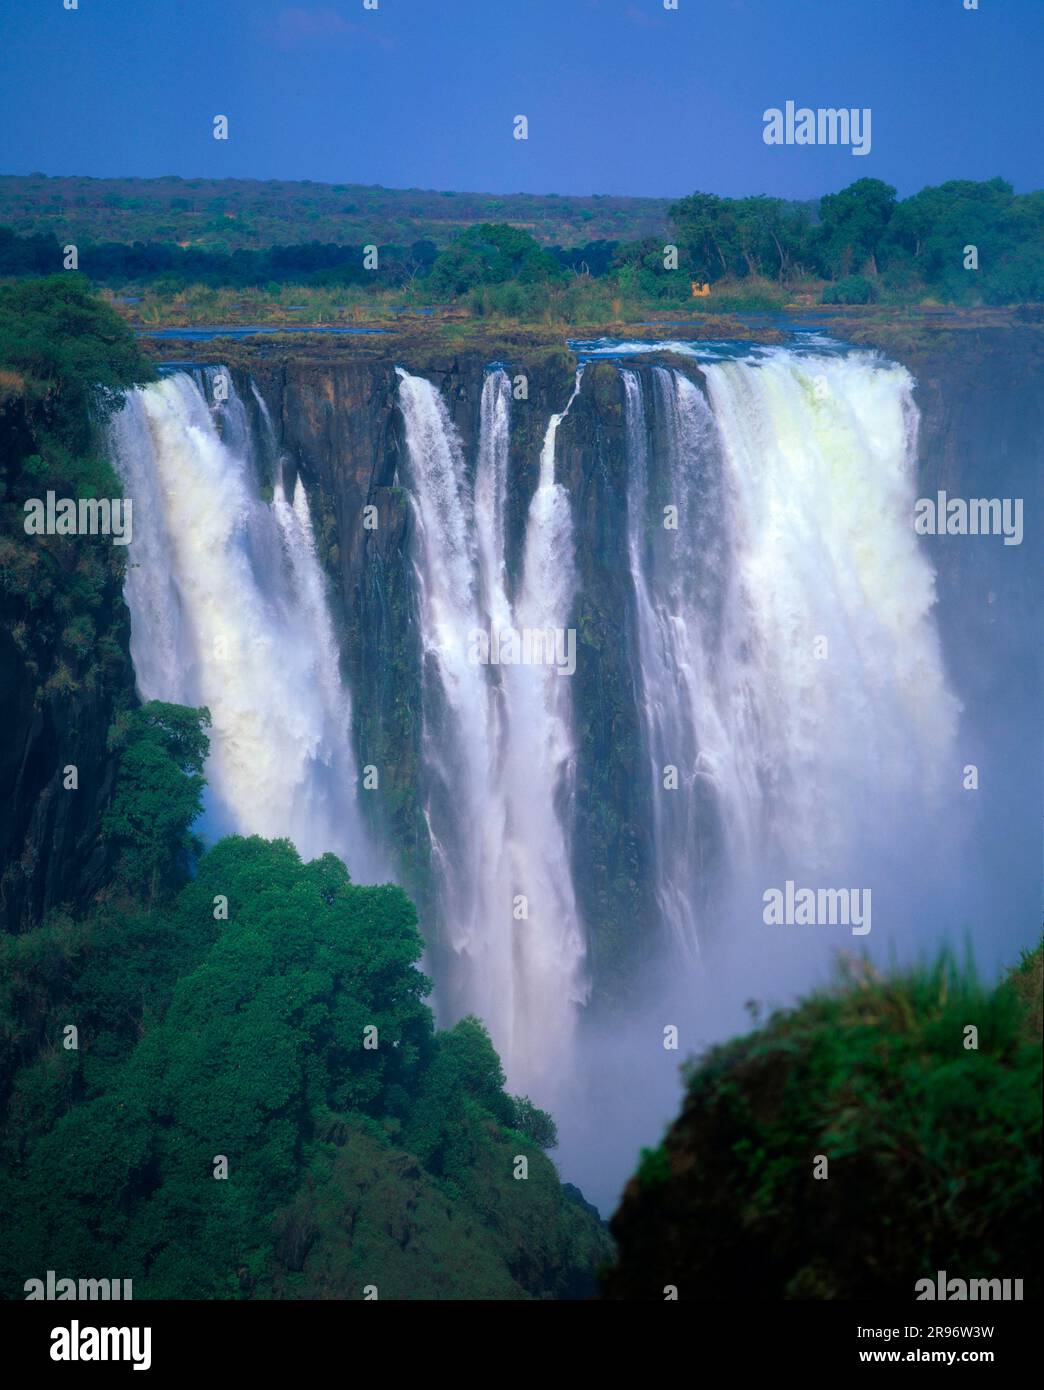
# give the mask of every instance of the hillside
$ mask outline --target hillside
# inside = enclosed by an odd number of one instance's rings
[[[0,176],[0,226],[9,226],[22,234],[48,232],[81,241],[172,241],[205,249],[227,251],[310,241],[339,244],[432,242],[440,248],[474,223],[505,222],[526,230],[542,245],[572,245],[600,239],[629,240],[665,233],[670,198],[588,197],[388,189],[378,186],[228,179],[50,177],[36,173],[28,176]]]
[[[970,969],[946,959],[907,974],[882,978],[868,964],[849,964],[835,986],[771,1017],[755,1032],[715,1048],[690,1069],[683,1110],[658,1149],[646,1150],[610,1226],[621,1253],[603,1288],[607,1298],[662,1300],[668,1284],[688,1299],[914,1299],[916,1281],[944,1270],[959,1278],[1023,1279],[1026,1299],[1040,1296],[1039,1252],[1036,1237],[1040,1205],[1041,950],[1039,946],[993,991],[979,984]]]

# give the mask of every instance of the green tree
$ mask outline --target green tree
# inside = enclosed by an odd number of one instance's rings
[[[857,272],[867,265],[871,276],[878,274],[877,255],[879,246],[896,208],[896,189],[877,179],[863,177],[836,194],[824,196],[820,205],[820,222],[815,234],[814,243],[821,269],[830,277]]]
[[[72,450],[88,448],[92,426],[119,408],[129,386],[153,379],[156,371],[142,356],[132,332],[108,305],[92,295],[86,278],[69,272],[45,278],[27,280],[0,287],[0,366],[22,377],[24,396],[44,433],[57,437]]]
[[[679,247],[678,267],[668,270],[665,265],[665,243],[662,238],[648,237],[637,241],[619,244],[614,253],[613,260],[618,285],[624,294],[653,298],[672,298],[687,300],[690,294],[690,265],[686,248]]]
[[[757,196],[737,200],[733,207],[733,222],[737,247],[744,263],[745,273],[754,276],[774,276],[782,283],[794,268],[800,265],[807,253],[809,222],[807,212],[793,208],[782,199]]]
[[[515,1097],[514,1128],[525,1137],[543,1149],[555,1148],[558,1142],[557,1128],[551,1115],[537,1107],[528,1096]]]
[[[898,204],[882,246],[882,258],[894,283],[912,280],[915,286],[948,300],[999,303],[1040,300],[1044,295],[1044,192],[1016,195],[1008,182],[997,177],[983,182],[955,180],[936,187],[929,187]],[[978,268],[970,271],[964,264],[967,246],[975,246]]]
[[[463,1183],[481,1145],[483,1118],[491,1115],[502,1125],[513,1128],[516,1114],[514,1101],[503,1090],[505,1074],[482,1021],[470,1015],[437,1037],[433,1061],[425,1076],[405,1132],[407,1142],[431,1171],[457,1183]]]
[[[551,254],[544,251],[529,233],[509,225],[484,223],[468,229],[436,257],[428,282],[435,296],[456,296],[464,294],[481,285],[500,284],[514,280],[527,285],[562,278],[562,268]]]
[[[874,283],[861,276],[851,275],[841,278],[825,287],[820,300],[825,304],[854,305],[865,305],[873,302],[875,298]]]
[[[731,273],[737,256],[737,235],[730,200],[713,195],[697,192],[671,205],[669,215],[679,238],[686,246],[693,272],[701,279],[708,280],[721,278]]]
[[[135,883],[150,907],[163,892],[181,885],[203,846],[190,827],[201,812],[204,783],[203,768],[210,743],[204,730],[210,727],[210,713],[205,709],[194,709],[153,701],[133,712],[126,727],[113,800],[103,827],[121,849],[119,872],[124,883]]]

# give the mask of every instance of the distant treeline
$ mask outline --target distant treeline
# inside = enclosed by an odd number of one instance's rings
[[[377,185],[246,179],[49,177],[35,173],[27,176],[0,175],[0,225],[10,225],[21,234],[52,232],[64,242],[185,242],[211,250],[259,249],[299,241],[360,245],[367,243],[408,245],[424,238],[443,248],[470,224],[507,222],[529,231],[543,246],[576,244],[600,238],[628,240],[665,231],[670,199],[606,195],[496,194],[450,190],[390,189]]]
[[[822,299],[837,303],[905,302],[929,296],[951,302],[1000,304],[1044,300],[1044,192],[1017,195],[1003,179],[953,181],[898,201],[895,189],[877,179],[862,179],[821,201],[816,222],[807,207],[768,197],[729,199],[699,192],[670,205],[670,241],[653,235],[630,241],[599,239],[575,246],[543,248],[526,230],[506,223],[481,223],[468,228],[442,249],[426,238],[406,245],[344,245],[313,242],[225,252],[152,240],[78,245],[78,268],[96,283],[116,287],[148,286],[171,295],[191,285],[274,289],[287,285],[407,290],[437,304],[480,295],[491,309],[520,314],[540,307],[549,285],[582,279],[608,281],[613,291],[629,299],[688,300],[695,283],[771,282],[783,291],[811,281],[825,282]],[[62,266],[63,249],[52,234],[21,236],[0,227],[0,276],[42,275]]]
[[[121,286],[152,284],[162,279],[173,287],[199,283],[224,287],[263,287],[268,284],[398,286],[414,277],[427,278],[440,254],[431,240],[420,240],[405,246],[392,243],[377,245],[374,257],[370,246],[309,242],[223,252],[165,242],[109,242],[77,246],[77,268],[98,284]],[[618,248],[643,244],[601,240],[566,249],[557,246],[544,253],[530,235],[506,224],[481,224],[459,237],[454,254],[445,257],[434,285],[442,293],[461,293],[480,283],[497,283],[539,267],[539,273],[529,279],[549,280],[569,270],[601,277],[619,267]],[[54,236],[46,233],[19,236],[8,227],[0,227],[0,278],[51,274],[63,267],[64,249]]]
[[[241,249],[226,253],[168,243],[139,241],[129,244],[114,242],[77,246],[77,269],[98,284],[126,287],[164,282],[174,289],[197,283],[226,287],[263,287],[268,283],[312,285],[400,285],[407,276],[427,273],[438,253],[433,243],[424,240],[409,247],[386,245],[378,247],[376,271],[365,267],[365,248],[361,245],[341,245],[312,242],[257,250]],[[49,233],[18,238],[9,228],[0,227],[0,276],[50,274],[63,267],[63,249]]]

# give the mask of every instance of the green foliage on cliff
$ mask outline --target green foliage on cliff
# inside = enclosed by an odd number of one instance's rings
[[[658,1149],[647,1151],[611,1225],[621,1255],[603,1284],[606,1297],[662,1300],[664,1284],[674,1284],[686,1299],[914,1298],[915,1281],[944,1269],[961,1277],[1023,1278],[1027,1297],[1039,1295],[1040,1113],[1041,1058],[1038,948],[1010,979],[991,991],[946,956],[928,968],[884,979],[868,967],[850,965],[833,988],[771,1018],[759,1031],[714,1049],[690,1069],[684,1109]],[[828,1176],[813,1176],[820,1155],[828,1160]]]
[[[150,906],[164,888],[184,879],[187,869],[198,856],[203,846],[190,827],[201,812],[204,786],[203,768],[208,749],[209,712],[152,701],[134,713],[116,735],[124,740],[114,796],[102,827],[119,849],[118,874],[124,883],[136,885]]]
[[[154,369],[141,355],[131,330],[113,310],[91,293],[88,281],[83,276],[67,273],[0,286],[0,368],[7,374],[8,389],[16,385],[38,433],[53,451],[69,450],[69,458],[56,457],[57,463],[74,464],[73,453],[89,448],[93,428],[119,406],[128,386],[154,378]],[[76,478],[64,477],[61,481],[75,484]]]
[[[135,1297],[362,1296],[364,1284],[377,1284],[382,1297],[545,1297],[589,1293],[590,1271],[610,1249],[603,1227],[563,1189],[541,1147],[554,1142],[554,1123],[527,1100],[508,1096],[498,1058],[481,1023],[471,1018],[440,1034],[424,1001],[431,984],[416,967],[423,950],[414,908],[400,888],[355,886],[340,859],[328,854],[305,865],[290,842],[234,837],[220,840],[186,873],[199,848],[191,828],[200,807],[207,712],[150,703],[117,732],[119,767],[109,827],[123,849],[119,877],[108,897],[81,918],[55,917],[30,934],[0,942],[0,1051],[12,1080],[0,1118],[0,1205],[9,1215],[0,1256],[0,1291],[17,1298],[25,1279],[47,1268],[133,1278]],[[530,1163],[526,1182],[513,1177],[519,1155]],[[69,1023],[78,1029],[78,1048],[63,1045]]]
[[[129,387],[153,379],[156,370],[141,354],[132,332],[113,310],[96,297],[83,277],[69,274],[0,286],[0,435],[4,467],[0,485],[5,525],[0,547],[0,589],[17,602],[12,609],[37,610],[49,607],[60,620],[63,645],[80,656],[90,652],[95,634],[91,612],[99,607],[108,581],[120,570],[122,555],[108,537],[82,536],[72,545],[60,538],[25,535],[23,502],[53,489],[58,497],[119,497],[120,483],[100,447],[99,428],[120,405]]]
[[[128,653],[128,618],[121,594],[127,550],[102,533],[70,536],[25,533],[25,503],[53,491],[57,498],[113,499],[120,495],[121,485],[107,458],[101,425],[129,387],[154,375],[124,321],[91,292],[84,278],[70,274],[0,286],[0,671],[0,717],[7,737],[0,758],[0,916],[16,931],[38,921],[49,908],[82,897],[105,879],[107,864],[99,828],[108,790],[105,732],[118,711],[133,702],[133,674]],[[78,790],[63,787],[63,766],[71,761],[78,768]]]

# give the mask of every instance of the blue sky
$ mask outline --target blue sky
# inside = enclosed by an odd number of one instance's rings
[[[978,11],[965,11],[962,0],[678,0],[678,11],[665,12],[662,0],[381,0],[375,13],[354,0],[84,0],[71,12],[59,0],[0,0],[0,172],[129,176],[161,175],[302,179],[480,191],[679,195],[697,188],[729,195],[815,196],[865,176],[884,177],[905,195],[928,183],[1003,175],[1021,190],[1041,186],[1042,148],[1039,94],[1044,63],[1044,0],[979,0]],[[839,147],[768,147],[762,140],[762,111],[791,100],[803,105],[872,108],[872,150],[865,158]],[[230,140],[214,141],[211,122],[217,113],[229,116]],[[512,119],[522,113],[530,120],[529,140],[512,139]]]

